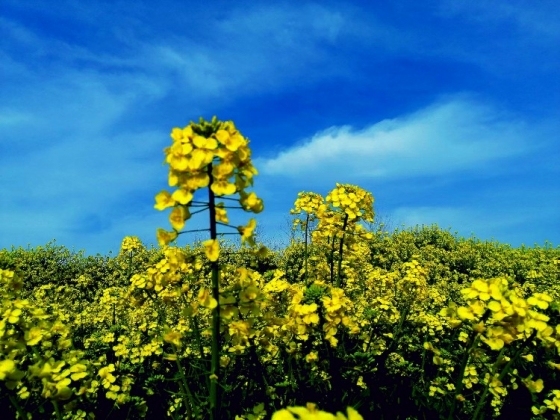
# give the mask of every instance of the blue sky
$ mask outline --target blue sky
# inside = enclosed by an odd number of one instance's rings
[[[1,0],[0,19],[0,247],[43,245],[55,238],[58,244],[90,254],[116,252],[124,235],[137,235],[147,244],[154,244],[156,227],[168,228],[167,213],[153,209],[154,195],[166,186],[167,167],[163,166],[163,148],[170,144],[169,131],[201,116],[232,120],[250,141],[258,174],[254,191],[264,199],[265,211],[256,217],[264,242],[287,242],[289,213],[299,190],[326,194],[337,182],[356,184],[373,193],[377,217],[393,227],[436,224],[459,234],[518,245],[560,244],[560,9],[556,0],[535,2],[510,0],[477,2],[461,0],[381,2],[227,1],[150,1]],[[231,219],[241,225],[251,215],[239,213]],[[189,227],[207,226],[201,215]]]

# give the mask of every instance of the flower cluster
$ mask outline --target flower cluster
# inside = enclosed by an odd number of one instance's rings
[[[347,215],[349,220],[352,221],[360,218],[368,222],[373,222],[374,215],[373,210],[373,198],[372,194],[354,185],[337,183],[335,188],[326,196],[326,202],[332,204],[332,207],[339,208]]]
[[[138,237],[134,236],[126,236],[122,241],[121,243],[120,254],[127,254],[131,252],[135,252],[139,251],[144,250],[144,246]]]
[[[228,209],[239,208],[256,213],[263,210],[262,200],[248,190],[257,172],[251,162],[248,142],[231,123],[214,120],[172,130],[172,145],[165,149],[169,185],[175,189],[156,194],[156,209],[170,209],[171,232],[160,230],[157,236],[162,248],[148,251],[136,237],[125,237],[118,257],[79,261],[66,271],[70,255],[53,258],[58,265],[45,264],[44,254],[31,255],[0,251],[0,386],[21,419],[45,407],[45,398],[51,403],[58,418],[108,417],[107,409],[124,416],[135,406],[140,416],[206,419],[262,420],[272,413],[273,420],[312,419],[359,420],[363,417],[350,407],[346,414],[320,411],[315,404],[297,406],[308,399],[328,408],[358,403],[361,413],[371,418],[395,418],[395,401],[414,410],[399,417],[431,418],[437,413],[451,419],[458,412],[475,420],[498,414],[510,391],[523,385],[531,392],[534,416],[560,412],[560,392],[556,389],[557,353],[560,348],[558,250],[511,251],[469,241],[459,241],[434,228],[390,233],[368,231],[366,224],[373,221],[373,195],[355,185],[339,184],[325,198],[310,192],[299,194],[291,213],[301,218],[293,223],[303,231],[305,243],[294,241],[262,264],[265,248],[255,252],[255,219],[237,228],[243,242],[252,246],[231,252],[216,227],[230,227]],[[170,247],[192,215],[207,210],[210,214],[210,239],[192,247]],[[11,268],[22,265],[24,260],[37,264],[20,278]],[[195,201],[195,195],[206,187],[208,202]],[[154,399],[171,394],[164,404],[153,404]]]
[[[155,208],[161,210],[172,207],[169,218],[173,231],[158,230],[158,242],[163,245],[175,240],[187,221],[192,216],[191,208],[198,205],[194,200],[195,191],[209,186],[212,194],[222,196],[240,194],[239,203],[243,209],[256,213],[263,211],[263,201],[253,192],[247,193],[246,189],[252,185],[254,176],[258,173],[251,161],[251,152],[248,146],[248,140],[242,136],[231,121],[221,122],[214,117],[210,123],[201,119],[199,124],[191,123],[183,128],[174,128],[171,133],[172,145],[164,150],[169,170],[168,180],[169,186],[177,188],[171,193],[165,190],[157,194]],[[227,224],[229,220],[224,202],[211,207],[217,222]],[[252,233],[254,226],[239,227],[245,241],[252,242]]]
[[[68,409],[79,401],[88,397],[88,393],[94,391],[90,388],[93,375],[94,364],[84,358],[84,352],[73,349],[72,332],[63,318],[51,313],[45,308],[40,307],[29,299],[20,299],[23,283],[19,275],[12,271],[0,269],[0,292],[2,317],[0,321],[0,379],[9,390],[15,390],[21,400],[30,399],[31,393],[40,390],[40,395],[56,404],[60,401],[68,402],[73,397],[74,402],[67,404]]]
[[[475,280],[470,287],[466,288],[461,291],[468,302],[468,306],[460,306],[456,308],[456,318],[464,322],[471,322],[474,329],[482,334],[480,339],[493,350],[499,350],[505,345],[521,339],[526,339],[534,334],[545,346],[555,346],[560,350],[560,327],[555,327],[548,325],[550,317],[539,311],[547,309],[553,298],[544,293],[535,293],[526,299],[509,287],[508,278],[499,277],[488,280]],[[443,313],[450,314],[445,309]]]
[[[363,420],[363,418],[353,407],[348,407],[346,415],[340,412],[335,415],[318,409],[315,404],[309,403],[305,407],[301,406],[290,407],[275,412],[272,416],[272,420]]]

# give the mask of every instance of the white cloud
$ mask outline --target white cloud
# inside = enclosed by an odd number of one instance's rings
[[[307,83],[346,73],[348,69],[343,60],[332,66],[332,52],[327,48],[338,45],[343,39],[354,36],[354,28],[360,27],[351,8],[336,10],[313,4],[294,5],[265,4],[234,8],[222,19],[210,19],[202,24],[194,22],[191,31],[148,44],[144,49],[142,59],[152,72],[174,76],[188,88],[191,95],[219,96],[222,101],[230,100],[232,95],[238,96],[257,92],[274,91],[289,84]]]
[[[269,159],[257,159],[258,165],[264,175],[297,178],[329,185],[335,181],[348,183],[353,179],[381,179],[450,174],[458,172],[478,170],[484,165],[495,164],[502,159],[519,155],[528,151],[532,140],[541,133],[538,127],[529,127],[526,123],[485,104],[460,97],[438,103],[407,116],[378,122],[360,130],[347,126],[329,128]]]

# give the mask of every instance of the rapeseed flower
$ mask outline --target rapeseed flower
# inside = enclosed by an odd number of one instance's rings
[[[211,239],[203,242],[204,250],[206,255],[209,260],[213,262],[218,260],[220,252],[220,248],[219,243],[216,239]]]
[[[167,231],[163,229],[159,228],[158,228],[156,236],[158,241],[159,245],[162,246],[166,245],[173,241],[177,238],[178,234],[176,231]]]
[[[217,307],[218,302],[211,295],[209,290],[205,288],[203,288],[199,291],[198,296],[198,301],[202,306],[211,309],[215,309],[213,308]]]
[[[176,202],[168,191],[161,191],[161,192],[157,194],[155,198],[156,202],[155,208],[159,210],[164,210],[165,208],[174,206]]]
[[[178,231],[182,229],[185,225],[185,221],[190,218],[190,213],[187,207],[181,206],[177,206],[170,212],[169,219],[171,224],[174,230]]]
[[[363,418],[353,407],[348,407],[346,416],[340,412],[335,415],[324,411],[318,410],[314,404],[308,403],[306,407],[299,406],[286,408],[278,411],[273,414],[271,420],[363,420]]]
[[[0,380],[4,380],[12,374],[16,372],[17,368],[16,364],[13,360],[9,359],[5,359],[5,360],[0,361]]]

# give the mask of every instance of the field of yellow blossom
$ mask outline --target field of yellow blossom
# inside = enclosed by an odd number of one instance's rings
[[[554,418],[560,415],[560,247],[513,248],[504,244],[460,238],[435,226],[388,232],[374,226],[373,195],[355,185],[337,184],[326,197],[310,192],[300,192],[291,211],[298,236],[284,249],[271,251],[255,237],[256,219],[250,219],[245,226],[230,226],[228,211],[263,212],[265,203],[251,190],[257,170],[252,164],[249,144],[232,122],[214,119],[171,130],[172,145],[165,149],[171,191],[160,191],[155,198],[155,209],[169,211],[170,230],[157,230],[158,248],[148,248],[135,236],[124,237],[119,255],[88,257],[52,243],[33,249],[0,250],[0,408],[3,418],[36,419],[262,419],[462,419],[511,418]],[[187,224],[191,217],[208,217],[208,240],[189,244]],[[234,233],[242,242],[227,240]]]

